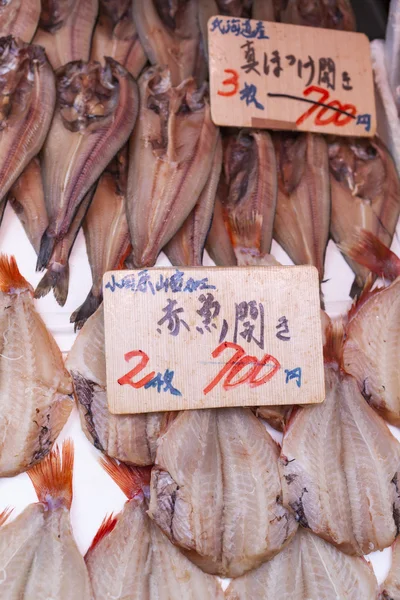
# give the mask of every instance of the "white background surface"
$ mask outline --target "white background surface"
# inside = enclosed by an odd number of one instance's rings
[[[101,522],[106,514],[120,511],[126,499],[120,490],[98,464],[100,454],[89,442],[81,431],[78,415],[75,408],[58,441],[69,437],[73,438],[75,447],[74,490],[74,500],[72,505],[71,516],[74,534],[82,553],[86,552]],[[74,340],[73,326],[69,322],[70,315],[84,300],[91,286],[91,274],[87,259],[83,235],[81,231],[70,258],[70,283],[69,294],[66,305],[62,308],[58,306],[51,293],[46,297],[35,302],[36,306],[63,352],[68,352]],[[336,316],[345,311],[350,303],[349,292],[353,279],[353,274],[332,242],[328,246],[325,274],[326,281],[323,285],[327,312],[332,316]],[[7,206],[0,232],[0,251],[15,255],[21,272],[34,287],[43,275],[35,272],[36,255],[11,207]],[[33,487],[27,475],[22,474],[14,478],[0,478],[0,511],[8,506],[14,507],[13,518],[29,504],[37,500]],[[390,565],[391,549],[374,553],[370,557],[379,583],[383,582]],[[278,260],[285,264],[292,264],[280,247],[274,242],[272,252]],[[399,224],[392,249],[400,255],[400,226]],[[169,265],[167,259],[162,255],[158,261],[159,265]],[[400,441],[400,430],[394,427],[390,428]],[[269,429],[277,440],[281,438],[280,434],[276,433]],[[205,264],[213,265],[207,256]]]

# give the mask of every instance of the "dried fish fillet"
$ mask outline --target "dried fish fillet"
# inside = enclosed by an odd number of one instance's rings
[[[140,268],[154,265],[159,253],[184,222],[196,204],[210,174],[219,137],[218,128],[212,123],[205,85],[198,89],[193,79],[186,80],[177,87],[172,87],[169,70],[155,67],[147,70],[139,80],[141,103],[139,117],[130,142],[129,168],[127,202],[127,213],[133,248],[132,258],[134,267]]]
[[[392,562],[390,570],[388,575],[382,586],[381,593],[379,596],[379,600],[400,600],[400,539],[397,538],[392,548]]]
[[[43,46],[54,70],[70,62],[81,60],[85,61],[89,60],[91,38],[98,11],[98,0],[40,0],[42,5],[38,29],[34,38],[34,43]]]
[[[272,22],[280,20],[280,10],[281,0],[253,0],[252,11],[252,18],[254,19],[266,21],[272,21]]]
[[[61,454],[58,447],[40,463],[28,472],[40,502],[28,506],[16,519],[0,528],[0,567],[3,577],[0,586],[2,597],[11,600],[29,599],[90,600],[91,596],[90,583],[86,567],[73,536],[69,514],[72,498],[73,443],[69,440],[63,443]]]
[[[41,0],[30,0],[26,2],[23,0],[2,0],[0,7],[0,37],[10,35],[23,41],[29,43],[32,39],[39,21],[41,6]]]
[[[254,0],[216,0],[219,11],[220,14],[235,17],[250,17],[251,9]]]
[[[299,529],[293,540],[280,554],[257,569],[233,581],[226,591],[226,600],[305,600],[376,600],[377,582],[373,571],[369,563],[362,558],[348,556],[339,551],[333,546],[304,529]]]
[[[339,30],[352,31],[356,30],[356,20],[349,0],[291,0],[281,1],[280,20],[285,23],[315,27],[320,27]]]
[[[238,262],[228,231],[227,222],[227,215],[221,200],[221,196],[223,193],[223,186],[225,186],[224,176],[221,173],[220,181],[217,190],[214,207],[214,212],[210,229],[206,241],[206,248],[208,253],[217,266],[236,266]]]
[[[157,440],[160,430],[162,418],[162,413],[155,413],[131,415],[114,415],[109,412],[107,402],[103,305],[88,319],[78,336],[68,356],[66,365],[72,376],[78,405],[82,428],[89,441],[98,449],[113,457],[124,462],[139,465],[152,465],[154,461]]]
[[[57,86],[58,100],[56,110],[42,154],[43,179],[47,211],[49,216],[49,226],[43,236],[36,269],[41,270],[49,264],[55,245],[67,235],[73,220],[85,196],[116,153],[127,141],[135,122],[138,109],[138,92],[136,82],[126,70],[111,58],[105,58],[105,68],[96,62],[85,63],[81,61],[72,62],[57,71]]]
[[[0,204],[11,187],[29,163],[40,151],[48,131],[50,125],[55,103],[55,91],[54,76],[43,49],[37,46],[26,44],[9,36],[0,38]]]
[[[64,366],[61,352],[34,307],[32,296],[32,288],[19,272],[14,258],[9,259],[3,255],[0,259],[0,477],[13,476],[25,470],[46,456],[68,418],[73,406],[71,380]]]
[[[149,514],[174,544],[179,546],[183,553],[206,572],[235,578],[276,555],[295,533],[297,526],[294,519],[281,504],[281,486],[278,469],[278,447],[260,422],[249,409],[236,408],[192,411],[186,411],[179,414],[158,441],[155,465],[152,471]]]
[[[292,417],[284,435],[281,458],[283,503],[294,512],[299,523],[348,554],[362,555],[391,546],[399,530],[400,491],[398,485],[400,462],[400,444],[394,437],[383,420],[367,403],[362,396],[355,379],[341,371],[343,326],[339,325],[331,330],[325,349],[325,375],[326,399],[322,404],[301,408]]]
[[[85,558],[92,584],[94,600],[106,600],[111,598],[129,600],[168,600],[181,598],[187,600],[223,600],[224,594],[216,578],[206,574],[196,567],[175,548],[147,516],[147,502],[149,471],[145,469],[135,469],[108,459],[102,461],[103,466],[126,495],[128,499],[121,513],[104,521]]]
[[[99,0],[99,14],[97,24],[93,35],[91,59],[97,61],[102,62],[104,57],[108,56],[114,59],[124,67],[136,78],[141,72],[147,61],[147,57],[144,51],[138,36],[132,13],[132,0]]]

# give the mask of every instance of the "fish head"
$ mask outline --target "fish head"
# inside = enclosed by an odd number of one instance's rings
[[[39,28],[50,33],[54,33],[60,29],[63,25],[71,11],[76,0],[41,0],[41,11],[39,24]]]
[[[303,135],[290,132],[281,132],[275,135],[273,139],[276,153],[277,166],[278,172],[278,185],[280,190],[288,196],[296,189],[302,178],[306,163],[306,158],[307,138]]]

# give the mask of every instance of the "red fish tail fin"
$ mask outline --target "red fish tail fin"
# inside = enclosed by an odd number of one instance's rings
[[[61,450],[57,445],[42,461],[30,469],[28,473],[36,492],[39,502],[46,503],[50,508],[64,505],[69,509],[72,503],[73,489],[73,476],[74,450],[72,440],[68,439],[63,442]]]
[[[13,509],[9,507],[5,508],[0,514],[0,526],[2,526],[7,520],[10,515],[13,511]]]
[[[19,290],[21,291],[26,290],[33,291],[32,287],[22,275],[19,270],[14,256],[7,257],[5,254],[0,254],[0,291],[6,293],[14,293]]]
[[[141,492],[148,497],[149,491],[151,467],[135,467],[118,461],[107,456],[100,459],[100,464],[120,488],[127,498],[131,499]]]
[[[396,279],[400,274],[400,259],[372,233],[363,229],[353,244],[341,245],[340,248],[344,254],[361,265],[367,268],[378,276],[391,280]]]
[[[365,284],[358,297],[354,299],[351,307],[348,312],[347,316],[347,320],[350,321],[365,303],[373,296],[382,291],[383,287],[376,287],[372,289],[374,282],[374,277],[371,273],[367,279]]]
[[[345,334],[345,325],[343,319],[339,318],[339,319],[330,321],[326,329],[326,339],[323,351],[325,364],[332,364],[340,366],[342,361],[343,349],[343,345]]]
[[[110,533],[115,527],[118,521],[118,517],[114,516],[111,512],[111,514],[105,517],[102,522],[97,532],[94,537],[90,547],[87,552],[88,554],[98,545],[100,541]]]

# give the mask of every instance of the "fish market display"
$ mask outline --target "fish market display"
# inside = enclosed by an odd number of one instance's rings
[[[252,18],[254,19],[266,21],[278,21],[280,16],[280,6],[281,0],[253,0],[252,11]]]
[[[0,216],[6,194],[28,164],[40,151],[48,131],[51,122],[55,101],[55,92],[54,75],[42,48],[19,41],[11,36],[0,38]]]
[[[147,507],[149,476],[149,470],[130,467],[108,458],[102,461],[102,465],[128,498],[121,513],[104,521],[85,558],[92,584],[94,600],[105,600],[111,598],[129,600],[168,600],[181,598],[187,600],[223,600],[224,595],[217,579],[204,573],[178,551],[147,516]]]
[[[2,0],[0,7],[0,37],[4,36],[11,35],[25,42],[30,42],[38,25],[41,8],[41,0],[30,0],[27,2],[23,0]]]
[[[109,455],[127,463],[139,465],[152,465],[154,461],[157,440],[160,430],[163,413],[156,413],[129,415],[114,415],[109,412],[107,404],[104,323],[103,305],[98,310],[88,319],[78,336],[68,356],[66,365],[72,376],[77,400],[82,428],[89,441],[97,448]]]
[[[356,27],[355,17],[349,0],[281,0],[280,15],[280,20],[285,23],[291,23],[295,25],[300,25],[350,31],[354,31]]]
[[[326,399],[322,404],[300,408],[292,416],[284,434],[281,458],[283,504],[291,508],[300,524],[349,554],[362,555],[391,546],[399,530],[400,495],[398,485],[400,462],[400,444],[391,433],[384,421],[367,403],[359,390],[356,380],[341,369],[342,358],[343,326],[337,323],[331,330],[325,349],[325,373]]]
[[[89,59],[92,34],[98,11],[98,0],[41,0],[41,11],[38,29],[34,38],[34,43],[43,47],[54,70],[70,62],[80,60],[88,61]]]
[[[120,65],[112,59],[106,57],[104,68],[97,62],[71,62],[57,71],[57,92],[58,96],[56,110],[42,154],[43,179],[47,211],[49,216],[49,226],[43,236],[36,269],[41,270],[49,264],[55,245],[66,236],[78,209],[85,196],[115,154],[126,142],[135,123],[138,107],[138,95],[137,86],[131,75]]]
[[[152,471],[149,514],[174,544],[178,545],[184,554],[206,572],[235,578],[276,555],[295,533],[297,526],[293,517],[281,504],[281,486],[278,469],[278,447],[259,420],[246,408],[221,409],[180,412],[158,441],[155,465]]]
[[[221,198],[225,184],[224,179],[222,174],[217,189],[211,226],[206,241],[206,249],[212,260],[219,266],[236,266],[238,262],[228,231],[225,212]]]
[[[377,582],[371,566],[363,558],[348,556],[338,550],[333,546],[309,532],[301,528],[292,541],[280,554],[257,569],[231,582],[226,592],[226,600],[303,600],[376,600]]]
[[[127,213],[133,249],[132,262],[135,269],[154,265],[160,251],[182,225],[196,204],[210,174],[218,144],[219,135],[218,128],[212,123],[205,85],[198,89],[193,79],[187,79],[177,87],[172,86],[169,71],[158,66],[147,70],[139,79],[141,103],[139,116],[130,143],[129,168],[127,202]]]
[[[72,500],[72,475],[74,458],[72,442],[68,440],[63,445],[61,451],[57,448],[39,464],[32,468],[28,473],[34,486],[39,502],[30,505],[12,521],[0,528],[0,569],[3,576],[0,584],[1,596],[6,600],[34,599],[81,600],[91,600],[90,582],[85,564],[74,539],[71,527],[69,512]]]
[[[104,57],[109,57],[113,58],[129,71],[134,77],[138,76],[148,60],[140,42],[132,14],[132,0],[99,0],[99,14],[97,24],[93,35],[91,59],[96,61],[103,62]]]
[[[400,539],[397,538],[392,548],[392,561],[391,568],[387,577],[382,586],[382,590],[378,600],[400,600]]]
[[[217,5],[220,14],[235,17],[250,17],[253,0],[216,0]]]
[[[0,477],[13,476],[25,470],[46,456],[68,418],[73,406],[71,380],[64,366],[61,353],[34,307],[31,287],[19,272],[15,259],[1,255],[0,260],[0,456]]]
[[[385,49],[385,63],[388,73],[390,86],[394,100],[399,111],[400,108],[400,92],[399,88],[400,84],[400,65],[399,61],[400,45],[400,4],[399,0],[391,0],[386,32]]]
[[[400,211],[400,182],[392,159],[387,149],[377,137],[372,139],[335,137],[329,139],[329,156],[332,208],[330,231],[334,241],[340,245],[351,244],[360,228],[367,230],[376,235],[386,245],[390,246],[396,227]],[[356,276],[351,295],[362,289],[369,274],[368,269],[345,256]]]

